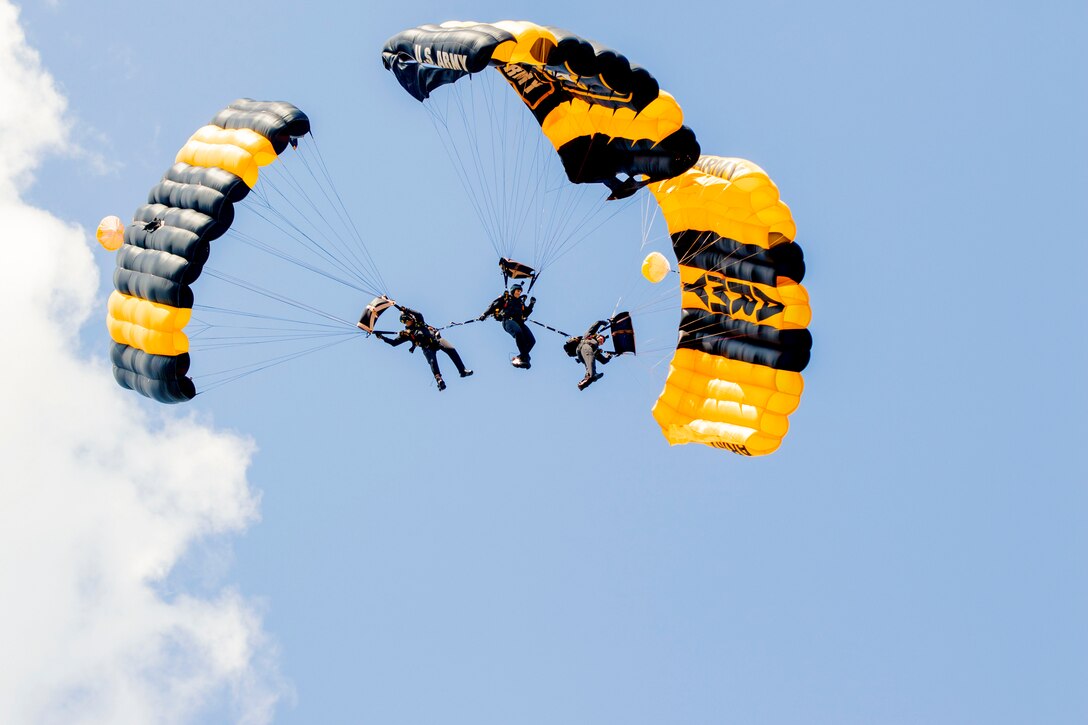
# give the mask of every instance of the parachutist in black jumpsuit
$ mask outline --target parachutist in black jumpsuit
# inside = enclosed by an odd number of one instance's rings
[[[599,329],[608,324],[608,320],[599,320],[592,325],[578,343],[576,350],[578,358],[584,363],[586,370],[585,377],[577,384],[579,389],[583,390],[605,374],[596,372],[596,361],[606,365],[613,357],[612,353],[607,352],[600,349],[605,339],[603,335],[598,334]]]
[[[532,296],[527,305],[521,300],[522,284],[514,284],[510,291],[495,299],[478,319],[482,321],[490,315],[502,322],[504,330],[514,338],[519,352],[511,361],[512,366],[527,369],[531,368],[530,353],[536,342],[534,335],[528,328],[525,321],[532,312],[536,300]]]
[[[386,338],[384,333],[378,332],[374,334],[391,346],[395,347],[407,342],[411,342],[410,353],[417,347],[421,348],[434,376],[439,391],[443,391],[446,387],[438,365],[437,354],[439,350],[445,352],[453,362],[462,378],[473,374],[472,370],[465,367],[461,358],[453,345],[441,337],[440,332],[433,327],[426,324],[421,314],[412,310],[405,309],[400,318],[405,327],[394,339]]]

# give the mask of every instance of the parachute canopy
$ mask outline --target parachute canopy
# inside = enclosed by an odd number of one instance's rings
[[[670,444],[697,442],[745,455],[762,455],[776,451],[788,429],[787,416],[797,408],[803,387],[801,372],[809,361],[812,339],[807,327],[811,317],[807,290],[800,284],[806,271],[800,246],[793,242],[796,230],[789,208],[780,200],[777,187],[760,167],[741,159],[703,156],[690,171],[651,187],[667,221],[679,267],[682,289],[679,343],[663,391],[652,411]]]
[[[655,284],[661,282],[671,270],[671,266],[665,256],[660,253],[655,251],[648,254],[645,258],[642,264],[641,271],[644,277],[650,282]]]
[[[451,21],[437,25],[429,24],[399,32],[385,43],[382,60],[407,92],[422,102],[436,89],[492,67],[502,75],[531,112],[561,158],[568,179],[574,183],[605,182],[618,198],[631,194],[645,182],[673,177],[688,169],[698,159],[699,147],[693,132],[683,124],[683,113],[673,97],[659,88],[657,80],[646,70],[632,64],[625,55],[560,29],[524,21],[501,21],[493,24]]]
[[[211,242],[224,234],[234,221],[234,203],[243,199],[257,182],[259,167],[271,164],[288,145],[311,130],[307,116],[291,104],[239,99],[215,115],[210,124],[197,130],[176,156],[175,163],[149,192],[148,202],[136,209],[132,224],[125,228],[114,274],[115,289],[108,301],[107,325],[112,339],[111,354],[115,378],[120,385],[164,403],[184,402],[196,396],[195,385],[187,375],[190,364],[188,338],[183,331],[191,318],[194,296],[191,286],[200,275],[210,254]]]

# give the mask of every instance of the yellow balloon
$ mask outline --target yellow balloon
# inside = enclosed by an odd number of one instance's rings
[[[96,236],[98,241],[102,247],[110,251],[116,251],[122,246],[124,239],[124,224],[119,217],[110,215],[102,219],[97,229]]]
[[[641,270],[644,277],[649,281],[656,284],[663,280],[671,270],[668,260],[660,253],[655,251],[647,255],[643,262]]]

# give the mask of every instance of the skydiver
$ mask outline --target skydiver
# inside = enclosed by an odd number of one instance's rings
[[[582,337],[578,340],[576,348],[576,360],[580,359],[585,365],[586,373],[583,379],[577,383],[578,390],[583,390],[594,382],[603,377],[604,373],[596,373],[596,362],[607,364],[613,358],[614,354],[600,349],[607,337],[598,333],[600,329],[610,323],[606,320],[599,320],[592,325]]]
[[[380,331],[373,333],[384,342],[394,347],[410,341],[409,352],[414,352],[417,347],[421,348],[434,376],[439,392],[444,391],[447,387],[441,374],[437,359],[437,352],[440,350],[446,353],[453,362],[462,378],[473,375],[473,370],[466,368],[459,354],[453,345],[443,338],[438,330],[432,326],[426,324],[421,313],[407,308],[401,308],[400,322],[406,327],[392,339],[387,338],[385,333]]]
[[[535,304],[535,297],[530,297],[527,305],[521,299],[523,284],[515,283],[510,290],[494,300],[483,314],[476,319],[481,321],[490,316],[502,322],[504,330],[514,338],[519,352],[510,362],[515,367],[527,369],[531,367],[530,353],[536,342],[534,335],[528,328],[525,321],[532,312]]]

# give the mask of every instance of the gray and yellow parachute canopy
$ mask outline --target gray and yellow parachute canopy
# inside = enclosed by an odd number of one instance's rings
[[[809,362],[812,339],[807,328],[811,317],[807,291],[801,284],[806,269],[801,249],[793,240],[797,230],[789,208],[780,200],[777,187],[760,167],[741,159],[702,156],[690,171],[650,187],[661,207],[679,265],[682,310],[678,344],[663,391],[652,411],[669,443],[701,443],[744,455],[765,455],[777,449],[788,429],[787,416],[797,408],[803,388],[801,372]]]
[[[219,112],[209,124],[197,130],[176,156],[175,163],[149,192],[147,203],[137,208],[123,235],[114,276],[115,289],[108,301],[107,326],[112,339],[111,354],[115,378],[120,385],[167,404],[188,401],[196,395],[195,385],[187,375],[190,367],[189,340],[183,331],[191,318],[194,296],[191,286],[199,277],[210,254],[211,242],[224,234],[234,221],[234,204],[244,198],[257,183],[259,168],[272,163],[286,147],[311,130],[307,115],[289,103],[239,99]]]
[[[574,183],[602,182],[621,195],[631,193],[644,183],[674,177],[692,166],[700,152],[694,133],[684,125],[681,108],[647,70],[634,65],[621,53],[559,29],[523,21],[501,21],[492,24],[452,21],[436,25],[425,25],[400,32],[386,42],[382,55],[384,64],[410,94],[422,102],[437,88],[494,67],[530,110],[561,159],[568,179]]]

